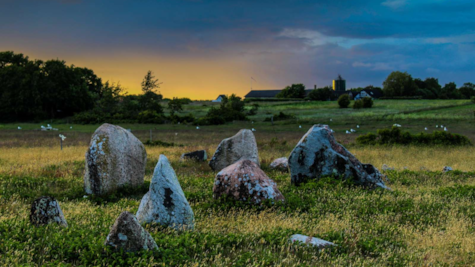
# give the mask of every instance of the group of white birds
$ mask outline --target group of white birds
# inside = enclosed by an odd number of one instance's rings
[[[349,134],[354,133],[357,131],[353,129],[349,129],[351,130],[346,130],[346,134]],[[357,126],[355,127],[359,129],[361,127],[359,125],[355,125]]]
[[[55,128],[54,128],[49,124],[48,123],[46,128],[44,125],[41,125],[41,130],[43,131],[52,130],[56,131],[59,129]],[[22,127],[18,126],[18,128],[17,126],[18,130],[22,130]],[[73,126],[70,126],[70,129],[73,129]]]

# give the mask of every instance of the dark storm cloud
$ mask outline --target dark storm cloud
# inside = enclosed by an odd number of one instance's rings
[[[126,51],[135,50],[166,54],[182,57],[241,57],[252,63],[253,71],[284,84],[292,82],[304,82],[310,86],[314,83],[325,85],[339,73],[345,76],[353,87],[368,84],[379,85],[391,70],[406,70],[417,77],[436,76],[443,82],[454,80],[459,83],[471,80],[470,72],[474,70],[475,18],[475,4],[472,0],[461,1],[422,0],[418,1],[400,0],[343,1],[251,0],[231,1],[213,0],[135,1],[113,0],[30,0],[0,1],[0,8],[3,14],[0,18],[0,34],[6,38],[0,38],[0,49],[7,44],[32,40],[45,49],[53,49],[60,47],[70,52],[120,50]]]

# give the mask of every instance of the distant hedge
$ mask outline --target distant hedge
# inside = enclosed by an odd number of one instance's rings
[[[371,133],[357,137],[356,143],[362,145],[431,145],[454,146],[472,145],[472,142],[466,137],[459,134],[455,134],[443,131],[436,131],[429,134],[423,133],[415,134],[415,135],[408,132],[402,132],[400,128],[394,126],[391,128],[381,129],[377,130],[377,134]]]

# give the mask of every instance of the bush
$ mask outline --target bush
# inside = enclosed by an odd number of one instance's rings
[[[472,96],[471,98],[471,102],[475,104],[475,96]]]
[[[344,94],[340,96],[337,101],[338,101],[338,104],[340,108],[348,108],[348,107],[350,104],[350,98],[348,94]]]
[[[373,104],[373,99],[370,97],[365,97],[362,99],[363,103],[363,108],[372,108]]]
[[[364,107],[364,104],[362,99],[357,99],[359,100],[354,101],[353,105],[353,109],[360,109]]]
[[[141,112],[140,112],[137,119],[139,123],[157,123],[159,124],[164,123],[164,119],[163,116],[155,111],[150,110],[146,110]]]
[[[296,118],[295,115],[291,114],[287,114],[283,112],[279,112],[278,114],[274,115],[273,114],[273,121],[279,121],[283,120],[294,119]],[[272,121],[272,118],[270,117],[269,117],[264,120],[266,122]]]
[[[422,133],[413,135],[408,132],[402,132],[400,128],[394,126],[389,129],[379,129],[376,134],[371,133],[359,136],[356,140],[356,143],[362,145],[431,145],[454,146],[472,145],[472,142],[466,137],[462,135],[449,133],[444,131],[437,131],[430,134]]]

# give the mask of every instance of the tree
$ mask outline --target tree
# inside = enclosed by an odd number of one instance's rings
[[[182,105],[183,103],[181,99],[174,97],[173,99],[168,102],[168,107],[170,110],[171,115],[173,116],[175,113],[176,112],[182,111],[183,109]]]
[[[475,96],[475,84],[468,82],[466,84],[465,82],[463,86],[459,88],[459,91],[462,96],[467,99],[469,99],[473,96]]]
[[[348,108],[348,107],[350,104],[350,98],[348,94],[344,94],[340,96],[337,101],[340,108]]]
[[[417,89],[416,83],[414,81],[411,75],[406,72],[394,71],[389,75],[383,83],[383,89],[384,95],[390,97],[413,96]]]
[[[156,79],[155,80],[155,76],[153,76],[152,71],[149,70],[145,76],[142,82],[142,90],[144,94],[148,92],[152,92],[156,89],[160,88],[160,84],[162,84],[162,82],[157,82],[160,80]]]
[[[304,98],[305,96],[305,86],[302,84],[293,84],[290,86],[288,86],[276,95],[277,98]]]
[[[315,89],[310,92],[308,96],[311,100],[322,101],[326,101],[330,99],[332,95],[332,89],[328,87],[324,87],[324,88]]]

